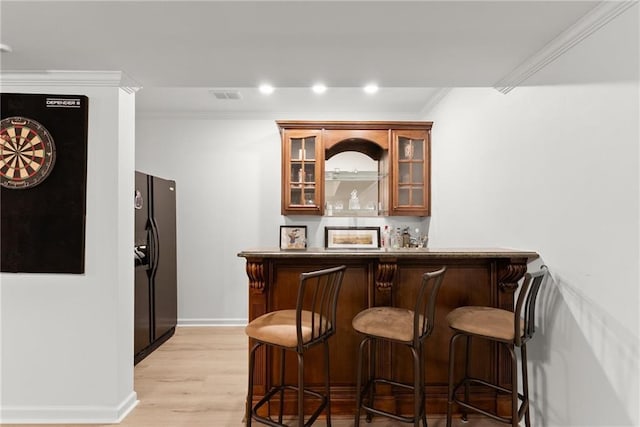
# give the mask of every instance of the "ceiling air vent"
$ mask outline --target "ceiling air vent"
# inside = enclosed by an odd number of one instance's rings
[[[235,90],[211,90],[211,92],[215,97],[216,99],[225,100],[240,100],[241,98],[240,92]]]

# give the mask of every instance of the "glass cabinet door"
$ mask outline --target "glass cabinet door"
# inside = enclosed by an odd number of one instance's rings
[[[321,158],[322,153],[320,139],[321,132],[317,130],[285,130],[283,141],[283,177],[282,214],[307,214],[312,215],[321,213],[321,187],[318,181],[321,176],[322,163]]]
[[[429,197],[430,178],[429,167],[430,163],[429,142],[429,132],[420,130],[392,131],[393,139],[393,148],[392,197],[391,215],[408,215],[425,216],[429,215],[430,202]]]

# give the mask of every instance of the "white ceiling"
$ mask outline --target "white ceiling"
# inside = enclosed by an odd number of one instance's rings
[[[493,86],[596,7],[598,1],[303,1],[57,1],[3,0],[0,4],[0,43],[11,45],[13,52],[1,55],[1,71],[44,70],[120,70],[144,88],[136,96],[139,111],[232,112],[320,111],[373,113],[390,111],[416,113],[424,110],[439,93],[438,88],[462,86]],[[241,93],[242,100],[217,100],[208,90],[212,88],[236,89]],[[270,82],[279,89],[267,99],[254,89],[262,82]],[[330,88],[321,98],[306,89],[315,81],[322,81]],[[377,82],[381,89],[375,96],[362,94],[360,87],[369,82]]]

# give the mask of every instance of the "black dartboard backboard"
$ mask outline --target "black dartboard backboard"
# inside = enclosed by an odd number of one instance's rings
[[[54,273],[84,273],[88,112],[88,98],[83,95],[61,95],[0,93],[0,211],[1,215],[0,232],[1,251],[0,268],[2,272]]]

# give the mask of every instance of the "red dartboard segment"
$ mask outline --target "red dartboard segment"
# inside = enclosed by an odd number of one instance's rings
[[[55,163],[56,156],[55,145],[52,137],[45,127],[36,121],[28,118],[15,116],[0,120],[0,185],[12,189],[23,189],[33,187],[39,184],[48,177]]]

